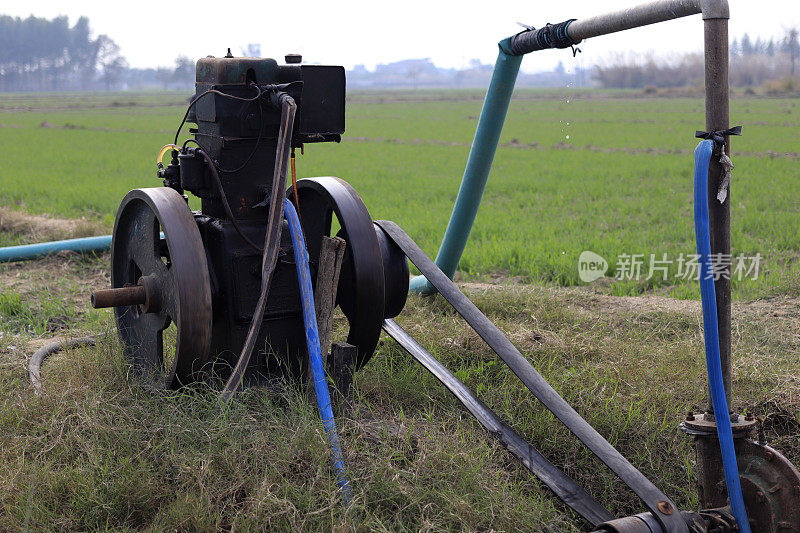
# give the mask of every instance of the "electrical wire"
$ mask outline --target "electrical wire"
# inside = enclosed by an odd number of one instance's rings
[[[204,160],[210,170],[216,186],[220,194],[225,212],[237,232],[240,236],[250,247],[256,251],[260,252],[263,250],[246,236],[243,232],[231,210],[230,206],[215,165],[210,156],[202,149],[198,149],[195,153],[199,154]]]
[[[180,132],[188,117],[191,110],[201,98],[209,94],[217,94],[234,100],[246,102],[253,102],[259,99],[264,93],[257,84],[251,82],[251,86],[255,87],[258,93],[255,97],[249,98],[238,97],[234,95],[228,94],[215,89],[209,89],[198,95],[191,101],[176,132],[173,144],[177,145]]]
[[[260,124],[258,134],[255,145],[243,162],[237,168],[231,169],[225,169],[215,162],[214,163],[219,172],[229,174],[238,172],[245,168],[257,151],[262,139],[263,129],[264,131],[263,112],[261,101],[259,101],[258,104]],[[208,153],[209,151],[205,146],[195,139],[191,138],[183,142],[182,149],[185,150],[188,143],[193,143]]]
[[[259,130],[255,145],[242,164],[234,169],[226,169],[222,167],[208,155],[210,151],[196,139],[187,139],[180,148],[181,152],[185,153],[187,144],[192,143],[196,144],[206,163],[209,167],[222,200],[223,206],[236,231],[251,248],[259,252],[263,251],[245,235],[238,224],[232,212],[218,173],[236,173],[245,168],[257,151],[262,139],[264,127],[262,102],[260,98],[265,94],[257,84],[251,82],[251,86],[257,90],[258,94],[251,98],[242,98],[213,89],[205,91],[192,100],[187,109],[175,135],[175,144],[166,145],[159,154],[159,161],[168,147],[178,148],[177,143],[180,132],[188,117],[189,112],[202,97],[208,94],[218,94],[238,101],[251,102],[257,101],[259,113]]]
[[[255,88],[258,92],[257,96],[250,98],[242,98],[213,89],[205,91],[192,100],[187,109],[175,135],[174,144],[177,145],[180,132],[188,117],[188,115],[194,105],[204,96],[208,94],[218,94],[238,101],[251,102],[258,101],[259,117],[260,123],[258,136],[255,145],[243,163],[238,167],[234,169],[226,169],[219,166],[216,162],[214,163],[219,172],[226,173],[233,173],[238,172],[246,167],[259,147],[262,137],[264,127],[263,118],[263,110],[260,98],[265,94],[257,84],[251,82],[251,86]],[[184,151],[188,142],[193,142],[202,149],[209,152],[201,143],[194,139],[188,139],[181,146]]]

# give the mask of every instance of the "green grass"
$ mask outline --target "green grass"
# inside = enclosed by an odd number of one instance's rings
[[[62,256],[0,268],[0,530],[210,531],[215,530],[489,530],[576,531],[588,528],[489,436],[433,377],[388,338],[357,377],[349,406],[337,409],[337,422],[355,499],[347,511],[338,504],[324,436],[314,409],[294,386],[248,391],[221,410],[213,393],[203,388],[154,395],[137,385],[113,334],[97,348],[56,355],[44,368],[44,395],[35,396],[26,376],[27,357],[47,339],[114,331],[112,314],[87,309],[90,289],[108,286],[108,257]],[[598,284],[589,289],[556,287],[577,285],[577,256],[587,248],[614,262],[619,253],[689,254],[694,250],[691,197],[693,133],[703,125],[701,100],[684,98],[646,99],[616,92],[559,94],[551,91],[521,91],[511,110],[479,215],[461,266],[463,280],[518,276],[527,285],[465,286],[468,296],[498,325],[555,389],[629,460],[684,509],[697,508],[692,443],[676,429],[682,413],[705,402],[702,332],[698,303],[659,299],[653,292],[695,300],[699,290],[691,283],[621,282]],[[157,186],[154,157],[180,120],[186,94],[117,94],[103,95],[3,95],[0,99],[0,201],[18,215],[0,210],[0,244],[12,244],[61,236],[59,227],[37,232],[24,218],[24,212],[90,219],[63,232],[110,231],[118,201],[132,187]],[[795,138],[798,132],[796,100],[743,99],[732,102],[733,123],[745,123],[745,137],[734,140],[733,253],[764,254],[766,267],[759,280],[736,283],[733,322],[735,406],[764,416],[767,438],[797,464],[800,459],[796,355],[800,346],[798,252]],[[339,175],[354,184],[375,217],[397,220],[430,255],[435,254],[453,203],[481,105],[480,92],[354,93],[348,106],[348,133],[341,145],[310,145],[298,163],[300,176]],[[551,416],[442,300],[412,297],[398,320],[492,408],[618,516],[642,512],[641,504]],[[610,295],[643,294],[637,299]]]
[[[694,251],[691,199],[694,131],[704,126],[702,100],[689,98],[635,98],[615,93],[520,91],[510,110],[479,215],[459,269],[472,278],[496,275],[519,276],[539,282],[577,286],[577,258],[583,250],[595,251],[610,261],[612,277],[620,254],[666,255],[672,260]],[[156,185],[154,156],[161,145],[168,143],[184,109],[185,94],[124,94],[107,95],[0,96],[0,140],[4,147],[0,179],[0,200],[8,205],[21,205],[31,212],[96,218],[110,231],[117,205],[128,189]],[[390,218],[401,224],[429,254],[435,255],[451,210],[480,111],[481,94],[475,91],[406,93],[353,93],[347,109],[347,132],[341,145],[310,145],[298,162],[299,176],[337,175],[352,183],[364,199],[374,218]],[[800,201],[793,191],[800,119],[796,100],[743,98],[732,102],[732,124],[744,124],[744,137],[733,139],[735,169],[733,182],[732,253],[764,256],[760,280],[734,280],[734,297],[749,299],[779,291],[796,293],[800,278],[796,260],[800,237],[796,230]],[[667,280],[619,281],[607,289],[614,294],[635,294],[655,289],[677,297],[697,297],[696,285],[677,278],[674,264]]]

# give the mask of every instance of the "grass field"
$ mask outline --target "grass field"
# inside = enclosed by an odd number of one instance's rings
[[[355,502],[346,513],[337,503],[320,421],[297,392],[250,391],[221,412],[210,390],[152,396],[130,380],[118,346],[110,339],[94,350],[70,351],[47,364],[45,394],[34,397],[24,372],[28,355],[46,340],[112,329],[110,314],[87,309],[87,291],[108,284],[107,257],[61,256],[24,264],[0,265],[0,478],[0,530],[219,530],[286,529],[571,531],[587,527],[519,466],[438,383],[388,339],[358,377],[351,404],[337,413],[346,460],[355,489]],[[666,281],[607,280],[584,287],[578,278],[578,255],[590,249],[614,263],[621,254],[691,254],[694,250],[691,197],[694,131],[704,126],[702,100],[687,98],[645,98],[638,94],[520,91],[512,105],[481,209],[460,267],[462,287],[568,401],[642,471],[682,506],[696,507],[692,443],[675,429],[682,413],[705,402],[700,314],[696,284],[677,280],[674,264]],[[187,94],[115,94],[101,95],[3,95],[0,99],[0,245],[109,232],[119,200],[130,188],[156,186],[154,155],[171,138],[185,108]],[[734,282],[735,405],[765,417],[766,435],[796,463],[800,462],[799,373],[800,313],[798,146],[800,123],[798,100],[743,98],[732,101],[732,124],[744,124],[744,137],[733,139],[732,253],[764,256],[759,279]],[[310,145],[298,163],[299,176],[337,175],[351,182],[376,218],[394,219],[434,256],[454,200],[482,103],[480,92],[353,93],[348,104],[347,133],[341,145]],[[619,515],[642,511],[634,497],[540,407],[474,334],[440,300],[413,298],[399,320],[515,428]]]
[[[564,285],[578,285],[577,260],[582,250],[593,250],[609,260],[611,277],[620,254],[666,255],[693,254],[691,179],[695,130],[704,128],[702,100],[681,98],[630,98],[590,93],[563,94],[522,91],[510,110],[483,203],[460,268],[470,276],[499,274]],[[0,171],[0,200],[9,205],[23,205],[29,212],[97,218],[110,228],[118,201],[131,187],[156,186],[154,159],[157,150],[171,139],[185,105],[185,95],[117,95],[81,98],[74,96],[39,98],[6,97],[0,107],[0,134],[4,163]],[[341,145],[311,145],[298,163],[300,176],[337,175],[353,183],[375,217],[397,220],[430,254],[435,254],[449,216],[480,111],[479,92],[386,95],[356,94],[350,100],[346,135]],[[799,155],[796,140],[800,134],[797,100],[747,99],[732,102],[732,123],[744,125],[744,137],[733,139],[736,169],[733,182],[732,253],[764,256],[759,282],[735,283],[735,295],[750,298],[774,291],[798,289],[797,251],[800,247],[797,228],[800,196],[793,193]],[[674,267],[667,280],[612,283],[613,294],[635,294],[656,287],[675,297],[696,297],[697,288],[677,279]]]

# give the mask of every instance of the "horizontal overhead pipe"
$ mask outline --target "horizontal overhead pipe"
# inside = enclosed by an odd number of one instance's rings
[[[30,260],[64,251],[71,251],[80,253],[93,252],[103,252],[109,250],[111,246],[112,239],[111,235],[72,239],[25,245],[5,247],[0,248],[0,262],[8,262]]]
[[[593,17],[573,21],[567,29],[567,33],[575,41],[581,40],[653,24],[701,13],[701,2],[697,0],[661,0]]]

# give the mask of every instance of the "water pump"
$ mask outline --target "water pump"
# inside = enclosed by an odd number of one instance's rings
[[[348,343],[356,347],[344,363],[354,370],[365,364],[375,350],[383,321],[402,310],[408,289],[408,267],[404,255],[393,251],[381,229],[375,227],[361,198],[346,181],[331,177],[304,179],[286,191],[287,168],[295,149],[310,143],[339,142],[345,127],[345,75],[343,67],[302,64],[300,56],[288,55],[284,65],[272,59],[232,57],[230,53],[224,58],[208,57],[197,61],[196,92],[182,122],[192,123],[191,138],[178,146],[179,136],[159,154],[159,174],[165,187],[135,189],[126,195],[117,212],[112,245],[112,288],[93,293],[94,307],[113,307],[123,346],[139,377],[153,387],[175,388],[200,380],[252,384],[304,374],[306,342],[292,245],[283,215],[283,198],[295,201],[305,236],[312,280],[316,283],[322,242],[338,221],[338,235],[346,241],[336,300],[349,321]],[[165,332],[172,323],[175,327],[174,351],[165,348]],[[187,192],[201,199],[201,210],[190,211]],[[165,168],[160,160],[165,151],[171,151],[172,162]],[[386,291],[386,274],[392,287]]]

